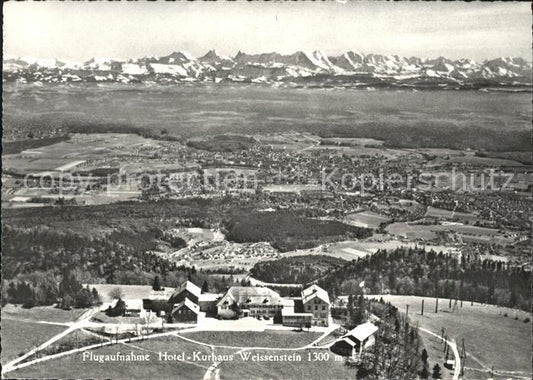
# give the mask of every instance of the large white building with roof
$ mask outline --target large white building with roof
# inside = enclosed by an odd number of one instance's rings
[[[283,309],[283,301],[281,297],[277,292],[265,287],[256,287],[234,286],[229,288],[225,295],[221,298],[217,304],[217,311],[219,316],[226,317],[238,316],[239,312],[244,317],[249,316],[253,317],[264,316],[273,317]]]
[[[330,302],[328,292],[326,291],[315,284],[302,291],[302,297],[303,313],[312,313],[312,325],[327,326],[329,325]]]
[[[328,293],[316,284],[302,290],[301,297],[283,298],[276,292],[266,287],[254,286],[236,286],[229,288],[225,295],[217,302],[217,314],[221,317],[225,318],[244,317],[270,317],[281,316],[281,323],[287,326],[299,327],[303,327],[311,325],[322,326],[328,326],[330,315],[330,302]]]

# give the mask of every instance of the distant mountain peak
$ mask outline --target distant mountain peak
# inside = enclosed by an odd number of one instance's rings
[[[301,50],[285,55],[275,52],[250,54],[240,51],[232,58],[221,54],[215,49],[211,49],[198,60],[186,51],[175,51],[165,56],[155,56],[126,60],[103,57],[94,57],[83,63],[60,59],[41,59],[33,57],[16,57],[5,55],[3,63],[4,81],[68,82],[74,78],[78,81],[114,81],[127,82],[152,81],[166,83],[176,83],[184,81],[212,81],[216,83],[230,81],[257,83],[306,82],[315,81],[317,85],[358,86],[358,82],[367,83],[374,81],[380,86],[428,86],[471,87],[512,85],[524,86],[531,83],[532,63],[518,57],[500,57],[480,62],[465,58],[453,60],[442,56],[432,59],[394,55],[366,54],[350,51],[334,56],[329,56],[321,50],[305,51]]]
[[[229,57],[221,54],[215,49],[211,49],[203,56],[198,59],[201,61],[231,61],[233,60]]]
[[[167,56],[162,58],[172,59],[176,63],[180,63],[187,62],[195,60],[195,58],[189,53],[185,51],[174,51],[174,52]]]

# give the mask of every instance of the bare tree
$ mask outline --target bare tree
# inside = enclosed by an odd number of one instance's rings
[[[124,294],[121,288],[120,287],[116,287],[111,290],[108,295],[109,295],[110,298],[115,299],[122,299],[124,296]]]

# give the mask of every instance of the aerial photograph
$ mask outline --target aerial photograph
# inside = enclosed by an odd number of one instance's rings
[[[222,380],[490,380],[532,380],[532,272],[533,168],[532,11],[530,2],[220,1],[20,1],[3,3],[1,250],[1,379]]]

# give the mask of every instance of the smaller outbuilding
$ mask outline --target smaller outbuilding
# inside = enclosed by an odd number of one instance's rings
[[[370,322],[366,322],[357,326],[346,334],[331,346],[331,351],[340,355],[354,358],[360,355],[363,350],[375,344],[375,334],[378,330],[377,326]]]

